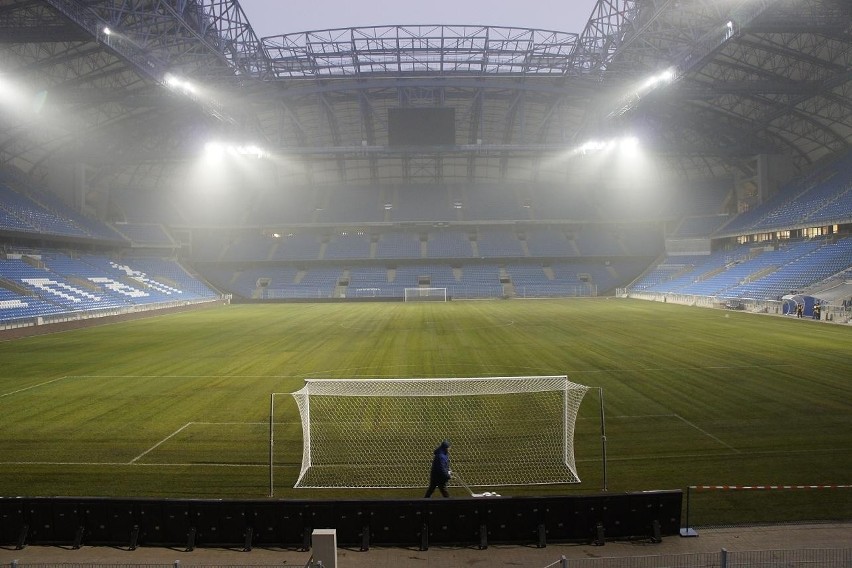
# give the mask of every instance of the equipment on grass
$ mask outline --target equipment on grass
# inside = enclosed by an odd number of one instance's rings
[[[462,487],[463,487],[469,492],[471,496],[476,498],[481,497],[498,497],[502,496],[498,493],[492,492],[474,493],[470,486],[459,476],[458,476],[456,472],[452,472],[451,479],[457,479]]]
[[[425,301],[447,301],[447,288],[419,287],[408,287],[404,289],[404,302]]]
[[[293,394],[302,420],[303,443],[302,464],[295,487],[385,488],[426,486],[433,448],[442,439],[453,439],[451,463],[462,468],[471,482],[481,486],[569,483],[579,482],[575,464],[573,440],[577,412],[588,387],[571,382],[564,376],[529,376],[519,377],[384,379],[307,379],[304,387]],[[273,490],[274,446],[274,393],[270,421],[270,494]]]

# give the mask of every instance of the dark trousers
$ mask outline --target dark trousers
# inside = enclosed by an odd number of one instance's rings
[[[431,480],[426,492],[424,496],[426,498],[430,498],[437,487],[440,492],[445,498],[449,498],[449,494],[446,488],[446,481]]]

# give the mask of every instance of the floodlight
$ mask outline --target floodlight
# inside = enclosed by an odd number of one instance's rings
[[[242,145],[236,147],[236,153],[241,155],[254,156],[258,158],[264,158],[267,154],[263,149],[258,146],[253,144],[248,145]]]
[[[179,90],[187,94],[195,94],[195,87],[190,83],[171,74],[167,74],[164,79],[166,85],[174,89]]]
[[[652,88],[656,85],[657,82],[656,77],[650,77],[642,84],[641,89],[642,90],[648,90]]]
[[[110,28],[105,26],[102,31],[103,31],[104,35],[109,36],[113,33],[112,32]]]
[[[589,152],[601,150],[607,148],[607,143],[603,141],[594,140],[590,140],[581,145],[579,149],[584,154]]]
[[[622,138],[618,142],[620,149],[631,150],[636,149],[639,145],[639,139],[633,136],[627,136]]]
[[[221,157],[224,153],[226,149],[224,145],[218,142],[208,142],[205,146],[204,151],[206,156],[212,158],[216,158]]]
[[[649,90],[663,84],[671,83],[675,78],[676,74],[674,68],[670,68],[649,78],[642,84],[641,90]]]

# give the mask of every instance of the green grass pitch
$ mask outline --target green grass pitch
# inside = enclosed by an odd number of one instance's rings
[[[852,484],[852,328],[817,322],[618,299],[577,299],[529,301],[236,305],[120,323],[0,343],[0,487],[4,496],[70,495],[229,498],[263,498],[269,493],[268,418],[270,393],[297,391],[305,378],[440,377],[567,375],[573,382],[603,388],[607,441],[606,481],[609,491],[685,488],[692,485]],[[694,513],[701,521],[731,521],[746,515],[852,518],[852,490],[823,490],[800,494],[734,493],[695,496]],[[301,430],[294,402],[282,400],[276,433],[275,497],[320,498],[363,496],[419,497],[422,489],[348,491],[291,489],[301,463]],[[581,484],[504,488],[506,495],[598,492],[604,483],[598,395],[591,390],[581,408],[575,442]]]

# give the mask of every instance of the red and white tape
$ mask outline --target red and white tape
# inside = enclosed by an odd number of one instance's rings
[[[695,490],[778,490],[801,489],[841,489],[852,488],[852,485],[757,485],[753,486],[745,485],[701,485],[697,486],[690,486],[689,488]]]

